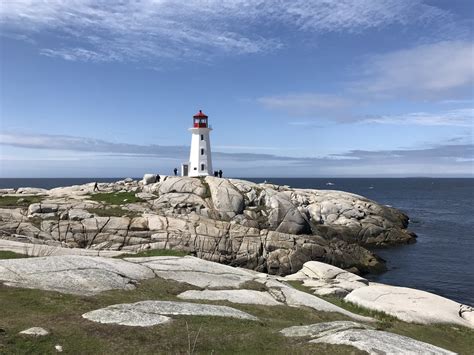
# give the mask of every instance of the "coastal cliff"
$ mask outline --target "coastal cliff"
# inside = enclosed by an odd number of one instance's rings
[[[208,177],[203,178],[175,177],[163,177],[160,182],[150,183],[128,179],[111,183],[101,183],[95,193],[92,184],[56,188],[49,190],[33,188],[8,189],[0,190],[2,205],[0,212],[0,237],[4,239],[56,246],[82,248],[97,250],[119,250],[133,252],[149,249],[171,249],[184,251],[203,259],[279,275],[287,275],[299,271],[305,262],[313,260],[328,263],[356,273],[379,272],[385,270],[384,261],[366,248],[385,247],[413,242],[416,236],[407,230],[408,218],[404,213],[357,195],[341,191],[300,189],[266,183],[258,184],[243,180]]]

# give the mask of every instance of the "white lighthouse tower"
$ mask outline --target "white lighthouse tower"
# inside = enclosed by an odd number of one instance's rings
[[[193,127],[188,130],[192,133],[189,164],[183,164],[182,169],[182,176],[206,176],[213,172],[212,167],[212,162],[210,142],[210,138],[209,134],[212,129],[208,124],[208,116],[206,115],[200,110],[197,114],[193,116]]]

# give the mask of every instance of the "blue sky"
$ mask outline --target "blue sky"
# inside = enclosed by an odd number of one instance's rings
[[[87,177],[140,176],[146,172],[168,173],[188,158],[191,116],[200,109],[207,113],[214,130],[211,137],[215,167],[222,169],[227,176],[300,177],[419,176],[473,176],[474,63],[473,30],[474,3],[470,1],[370,0],[291,0],[180,1],[150,0],[124,1],[86,0],[8,0],[0,5],[0,120],[0,177]]]

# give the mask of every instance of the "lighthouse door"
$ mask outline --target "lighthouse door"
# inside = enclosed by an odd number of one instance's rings
[[[182,164],[182,168],[181,170],[182,176],[188,176],[188,164]]]

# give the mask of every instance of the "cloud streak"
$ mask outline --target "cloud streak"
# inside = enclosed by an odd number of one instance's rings
[[[463,89],[470,88],[474,83],[474,71],[473,60],[474,46],[471,41],[444,41],[436,43],[420,45],[407,49],[395,51],[370,57],[363,66],[361,79],[352,85],[352,91],[367,96],[382,98],[403,97],[411,99],[446,99],[457,94]]]
[[[204,60],[215,55],[238,54],[251,54],[272,51],[285,45],[284,39],[267,36],[268,28],[275,26],[282,28],[282,32],[299,31],[314,33],[340,32],[355,33],[370,29],[384,27],[396,24],[403,26],[415,23],[423,25],[451,21],[449,12],[425,4],[420,0],[361,0],[357,1],[341,0],[336,2],[324,0],[294,0],[290,1],[242,0],[225,1],[215,0],[190,0],[179,2],[163,0],[108,1],[102,0],[16,0],[4,2],[0,8],[0,23],[4,32],[36,38],[41,34],[55,37],[65,44],[60,47],[39,46],[43,55],[71,60],[99,62],[153,60],[164,58],[191,60]]]
[[[445,174],[450,171],[460,174],[469,175],[474,175],[473,167],[474,145],[468,142],[453,140],[452,142],[414,149],[399,149],[370,151],[366,150],[354,150],[322,157],[295,157],[261,153],[235,153],[213,152],[213,157],[219,164],[236,170],[240,167],[244,169],[250,166],[258,166],[257,171],[264,171],[284,167],[295,174],[308,171],[321,172],[327,171],[331,174],[336,174],[342,172],[346,175],[355,174],[372,174],[377,170],[379,175],[389,174],[396,175],[400,173],[410,175],[419,171],[423,172],[423,167],[427,167],[435,174]],[[96,160],[111,158],[136,159],[129,164],[136,165],[138,158],[157,158],[161,160],[184,161],[188,158],[189,147],[185,146],[140,145],[121,143],[114,143],[102,140],[80,137],[49,135],[30,135],[5,133],[0,135],[0,145],[42,151],[65,151],[86,153],[88,158],[82,160],[84,164],[94,158],[93,152]],[[10,159],[3,159],[3,165],[14,163],[14,156]],[[59,158],[49,155],[43,160],[61,160],[61,155]],[[37,161],[42,158],[30,158]]]

